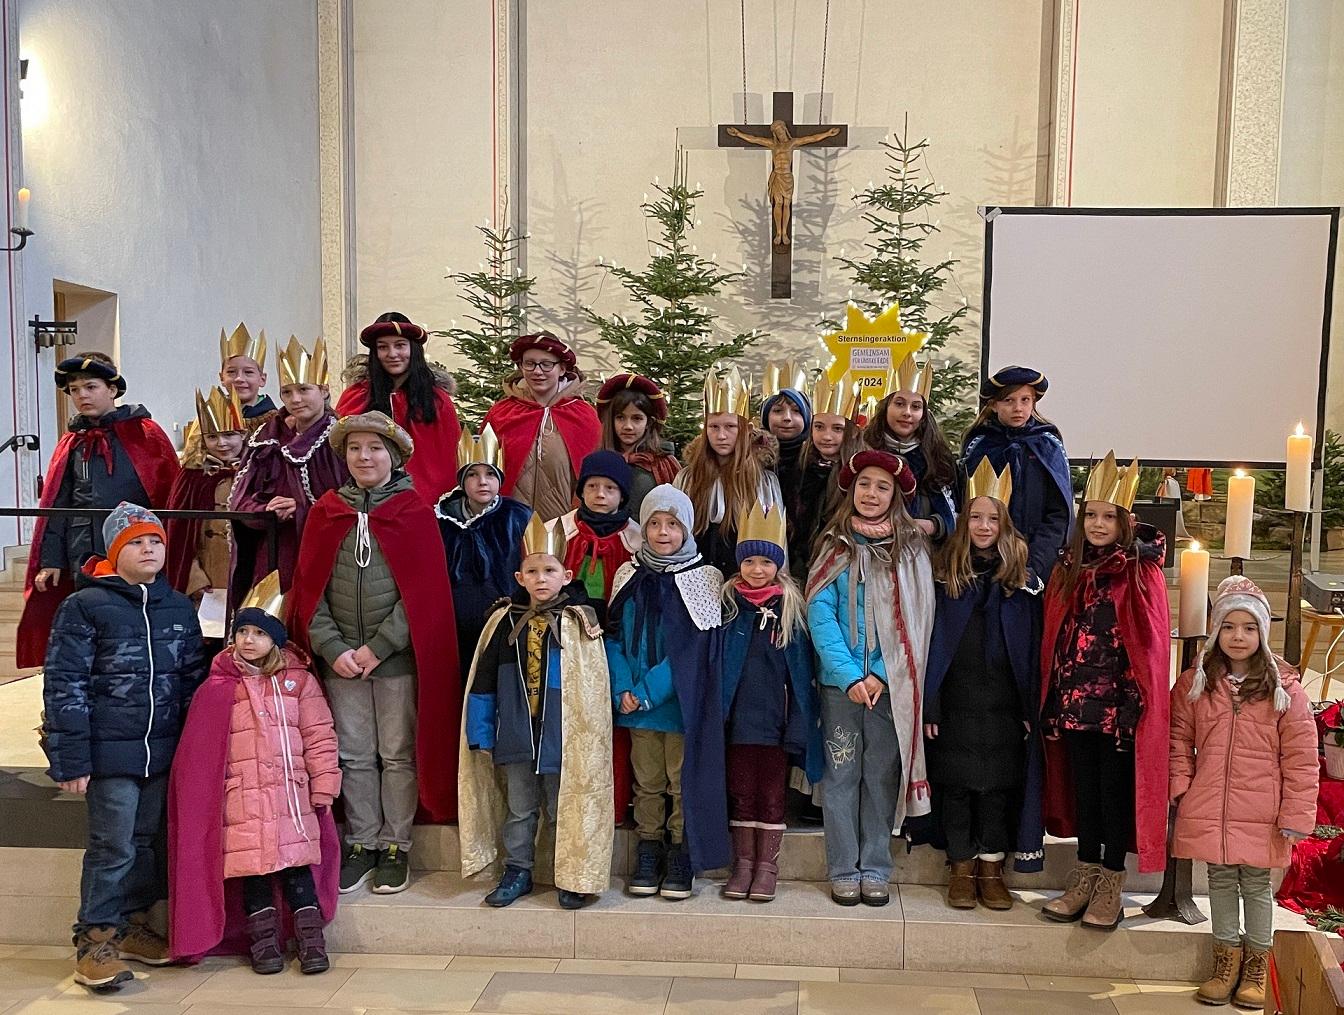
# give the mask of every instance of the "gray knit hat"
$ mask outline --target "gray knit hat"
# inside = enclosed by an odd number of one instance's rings
[[[694,530],[694,509],[689,497],[681,490],[670,484],[663,484],[652,489],[642,500],[640,512],[641,531],[655,513],[664,512],[672,514],[682,527],[686,540],[678,557],[689,557],[698,552],[693,534]]]
[[[1194,702],[1205,689],[1207,682],[1205,667],[1211,652],[1217,647],[1219,633],[1226,618],[1233,611],[1242,610],[1252,615],[1256,621],[1259,637],[1258,653],[1275,683],[1274,706],[1279,713],[1286,711],[1291,700],[1282,686],[1281,676],[1273,653],[1270,647],[1270,608],[1268,600],[1263,591],[1244,575],[1233,575],[1220,583],[1213,599],[1208,634],[1204,651],[1198,659],[1195,673],[1188,699]]]

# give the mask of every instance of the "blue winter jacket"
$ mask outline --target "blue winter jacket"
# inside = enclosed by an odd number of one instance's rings
[[[207,674],[207,662],[196,612],[189,599],[172,588],[162,573],[149,584],[131,584],[109,570],[101,558],[92,558],[76,579],[78,590],[60,605],[51,630],[44,670],[44,746],[50,763],[49,774],[58,783],[86,776],[152,776],[169,770],[190,698]]]
[[[847,567],[833,582],[815,594],[808,606],[807,625],[818,659],[817,679],[820,684],[846,691],[871,673],[887,684],[884,662],[876,634],[870,641],[866,629],[865,609],[866,584],[861,582],[857,591],[857,640],[851,645],[848,592],[850,572]]]
[[[628,598],[620,605],[619,636],[605,639],[616,726],[683,734],[684,725],[661,625],[650,625],[636,646],[634,634],[636,605],[635,598]],[[641,707],[633,713],[623,714],[620,709],[622,695],[627,691],[633,693]],[[671,575],[663,577],[668,584],[667,594],[675,609],[683,609]],[[653,654],[657,661],[653,666],[648,663],[648,644],[653,641]]]

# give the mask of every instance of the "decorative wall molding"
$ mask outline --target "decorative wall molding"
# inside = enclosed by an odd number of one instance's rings
[[[42,422],[38,413],[38,394],[30,388],[39,364],[39,355],[28,327],[24,281],[24,253],[7,254],[9,309],[9,330],[14,356],[15,433],[42,434]],[[19,17],[16,0],[3,0],[2,9],[5,58],[3,72],[6,77],[4,118],[8,144],[7,177],[4,181],[5,209],[9,208],[11,198],[24,183],[21,111]],[[17,464],[17,505],[27,507],[36,506],[37,479],[50,451],[44,447],[40,454],[25,452],[14,454]],[[21,519],[17,527],[16,542],[20,544],[31,538],[34,519]],[[7,453],[1,467],[11,468]],[[5,231],[6,245],[15,241]],[[49,383],[49,374],[39,379],[40,383]],[[7,531],[0,543],[9,543]],[[5,230],[11,222],[7,214]]]
[[[1230,100],[1225,128],[1227,160],[1225,205],[1231,206],[1276,205],[1277,199],[1288,0],[1230,0],[1235,3],[1231,59]]]
[[[1048,193],[1048,204],[1067,207],[1071,202],[1072,143],[1077,52],[1078,12],[1079,0],[1056,0],[1056,25],[1054,49],[1054,90],[1052,136],[1050,151],[1051,165]]]
[[[317,0],[318,48],[318,121],[319,147],[321,306],[322,332],[327,341],[331,376],[335,388],[349,357],[353,352],[358,328],[355,319],[355,255],[352,56],[352,0]]]

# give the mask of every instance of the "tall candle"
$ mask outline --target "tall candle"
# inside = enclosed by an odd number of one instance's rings
[[[25,187],[17,191],[16,228],[28,228],[28,208],[31,195],[29,189]]]
[[[1313,437],[1304,433],[1303,423],[1299,422],[1295,433],[1287,437],[1287,467],[1285,483],[1285,506],[1288,510],[1298,512],[1309,512],[1311,507],[1311,465],[1313,446]]]
[[[1227,557],[1249,558],[1251,551],[1251,543],[1255,482],[1253,477],[1247,475],[1239,468],[1229,479],[1228,484],[1224,551]]]
[[[1208,588],[1210,554],[1195,540],[1189,548],[1182,551],[1180,559],[1179,585],[1178,636],[1183,638],[1204,636],[1207,632]]]

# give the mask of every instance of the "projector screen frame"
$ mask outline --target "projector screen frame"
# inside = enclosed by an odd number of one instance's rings
[[[1312,470],[1323,468],[1329,353],[1336,261],[1339,241],[1340,207],[1319,206],[1219,208],[1097,207],[1039,207],[988,205],[979,209],[984,222],[985,237],[981,324],[980,376],[982,384],[988,378],[990,358],[990,325],[992,300],[994,223],[1000,215],[1027,215],[1117,217],[1324,216],[1330,219],[1317,391],[1317,403]],[[1197,467],[1284,470],[1285,462],[1241,461],[1197,461],[1186,459],[1142,459],[1143,466],[1184,468]],[[1091,458],[1069,459],[1072,465],[1087,466]]]

